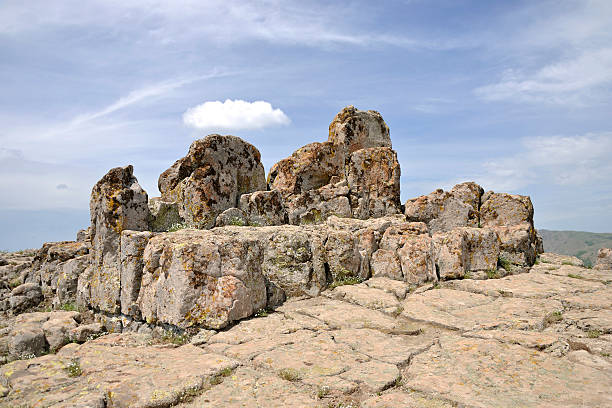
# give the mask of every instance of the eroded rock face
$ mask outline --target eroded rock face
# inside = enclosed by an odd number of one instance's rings
[[[363,111],[356,109],[353,105],[343,108],[332,121],[329,127],[329,142],[339,147],[342,152],[347,156],[358,150],[376,147],[392,147],[390,136],[389,128],[379,113],[373,110]]]
[[[90,201],[92,244],[92,250],[91,277],[87,283],[89,287],[89,304],[95,308],[110,313],[118,313],[120,309],[120,235],[123,230],[143,231],[148,229],[149,213],[147,193],[143,190],[134,176],[132,166],[112,168],[93,188]]]
[[[598,269],[605,269],[609,270],[612,269],[612,249],[608,248],[603,248],[599,249],[596,263],[595,268]]]
[[[388,147],[372,147],[374,148],[361,149],[352,153],[346,171],[353,217],[363,219],[400,213],[400,167],[395,151]]]
[[[481,224],[483,227],[488,226],[510,226],[525,223],[533,225],[533,216],[534,210],[530,198],[525,196],[502,193],[487,192],[482,199],[482,204],[480,210]]]
[[[294,224],[322,223],[330,216],[351,217],[365,219],[400,213],[399,186],[400,168],[396,153],[392,150],[388,127],[378,112],[372,111],[360,111],[350,106],[343,109],[331,122],[328,142],[312,143],[297,150],[289,157],[278,162],[271,168],[268,180],[269,190],[276,190],[281,194],[283,203],[287,213],[289,223]]]
[[[241,195],[238,208],[243,211],[248,221],[249,225],[256,226],[282,225],[288,223],[288,216],[282,202],[282,196],[278,190],[273,190],[269,191],[259,191],[252,193]]]
[[[454,186],[450,191],[446,192],[441,189],[436,190],[428,195],[408,200],[405,204],[405,212],[408,221],[423,222],[427,224],[429,229],[432,234],[438,232],[446,232],[458,227],[479,227],[479,208],[481,197],[483,190],[480,186],[472,182],[466,182]]]
[[[167,170],[160,175],[158,185],[164,201],[177,202],[179,206],[179,216],[189,224],[201,228],[208,228],[212,227],[218,214],[231,207],[236,207],[242,194],[266,189],[265,175],[259,151],[252,145],[235,136],[224,136],[213,134],[203,139],[193,142],[187,155],[177,161]]]

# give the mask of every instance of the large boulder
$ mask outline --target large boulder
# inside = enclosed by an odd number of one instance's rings
[[[44,243],[42,247],[37,251],[28,274],[25,281],[39,284],[43,292],[46,296],[50,296],[56,291],[58,279],[62,272],[65,262],[89,253],[89,243],[81,241],[64,241],[60,242],[54,242]]]
[[[291,156],[280,161],[272,166],[269,173],[268,180],[268,185],[270,190],[277,190],[285,197],[296,194],[300,194],[311,190],[315,190],[330,183],[333,176],[343,176],[344,156],[339,153],[337,148],[333,143],[329,142],[320,143],[316,142],[307,145],[293,152]]]
[[[524,267],[528,266],[532,266],[535,262],[538,253],[538,243],[535,228],[530,224],[526,222],[520,224],[507,226],[496,226],[491,228],[498,234],[500,241],[500,260],[507,261],[515,265]]]
[[[480,210],[480,214],[481,226],[485,227],[502,226],[509,226],[527,223],[533,226],[533,216],[534,212],[530,197],[505,193],[500,193],[488,192],[483,195]]]
[[[112,168],[93,188],[90,201],[92,248],[92,260],[89,281],[82,284],[89,286],[89,303],[96,309],[110,313],[118,313],[120,309],[120,290],[121,286],[120,265],[120,237],[123,230],[143,231],[148,229],[149,213],[147,193],[142,189],[137,180],[133,175],[133,166]]]
[[[598,269],[612,270],[612,249],[608,248],[599,249],[596,263],[595,268]]]
[[[19,314],[39,304],[43,299],[41,288],[37,283],[25,283],[18,286],[12,290],[9,299],[10,307],[14,314]]]
[[[121,291],[120,295],[121,311],[122,314],[130,316],[141,317],[136,303],[140,290],[144,265],[143,260],[144,251],[149,241],[156,233],[148,231],[138,231],[124,230],[121,234],[120,263],[120,273]]]
[[[58,307],[64,304],[75,302],[79,276],[83,273],[89,264],[90,260],[89,255],[83,255],[67,261],[62,264],[61,271],[58,276],[57,281],[56,297],[54,300],[54,306]]]
[[[283,205],[281,193],[277,190],[259,191],[253,193],[243,194],[240,198],[238,208],[243,211],[248,221],[249,225],[258,226],[283,225],[288,223],[288,215]]]
[[[276,190],[281,194],[283,203],[287,213],[289,223],[298,224],[323,223],[329,216],[351,217],[365,219],[395,214],[400,212],[399,184],[400,168],[396,153],[392,150],[388,127],[378,112],[372,111],[360,111],[351,106],[345,108],[335,117],[330,126],[328,141],[321,143],[312,143],[297,150],[289,157],[278,162],[271,168],[268,179],[269,190]]]
[[[170,324],[181,327],[202,326],[218,329],[227,326],[230,322],[250,316],[257,310],[266,306],[266,288],[265,281],[261,272],[263,256],[257,237],[246,233],[247,228],[233,226],[245,232],[236,231],[232,234],[217,234],[211,231],[202,231],[188,229],[156,236],[150,240],[144,252],[144,267],[140,292],[137,303],[143,318],[150,323],[156,322]]]
[[[379,112],[373,110],[361,111],[351,105],[342,109],[333,119],[329,127],[329,141],[339,148],[347,157],[352,153],[358,150],[375,147],[392,147],[389,129]]]
[[[408,221],[423,222],[427,224],[431,233],[446,232],[458,227],[479,227],[479,207],[483,190],[480,186],[472,182],[467,182],[456,185],[449,192],[439,189],[427,195],[408,200],[405,204],[405,213]]]
[[[353,217],[363,219],[401,213],[400,194],[400,168],[396,152],[388,147],[374,147],[358,150],[352,153],[346,169],[347,180],[350,191],[350,200],[352,207]]]
[[[194,141],[191,145],[188,154],[174,163],[171,167],[160,175],[158,185],[164,201],[178,203],[179,214],[188,224],[201,228],[213,227],[218,214],[229,208],[238,206],[238,202],[242,194],[266,189],[265,175],[259,151],[252,145],[237,137],[212,134],[203,139]]]

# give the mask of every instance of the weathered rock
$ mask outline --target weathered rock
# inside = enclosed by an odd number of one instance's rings
[[[440,278],[436,274],[433,239],[426,235],[419,235],[407,241],[401,248],[396,251],[400,262],[403,276],[405,282],[415,285],[419,285],[428,281],[436,281]]]
[[[76,240],[78,242],[84,242],[88,244],[92,243],[91,242],[91,229],[89,226],[88,228],[79,230],[77,233]]]
[[[184,396],[204,388],[213,377],[236,367],[239,363],[224,356],[207,353],[192,345],[187,345],[173,349],[162,346],[146,346],[148,340],[144,335],[111,335],[80,345],[73,344],[66,346],[56,355],[50,355],[27,361],[17,361],[2,367],[0,373],[11,391],[0,403],[12,406],[25,404],[32,405],[38,404],[42,394],[46,406],[95,407],[137,407],[148,408],[173,406],[179,403]]]
[[[431,233],[451,231],[453,228],[462,227],[479,227],[479,204],[481,199],[482,189],[480,186],[472,182],[467,182],[456,185],[448,192],[439,189],[427,195],[408,200],[405,204],[405,212],[408,221],[417,221],[426,223]]]
[[[480,407],[502,406],[507,407],[523,406],[536,407],[580,407],[585,406],[602,407],[610,405],[612,401],[607,389],[612,385],[609,372],[565,359],[556,358],[547,353],[530,350],[517,345],[500,343],[495,340],[466,339],[457,336],[442,338],[439,344],[414,358],[407,370],[406,387],[429,394],[435,394],[459,404]]]
[[[148,206],[150,212],[151,218],[149,222],[151,230],[155,232],[162,232],[167,231],[174,226],[183,224],[184,222],[183,218],[179,215],[179,203],[172,201],[165,201],[160,197],[154,197],[149,199]]]
[[[599,249],[596,263],[595,268],[598,269],[608,269],[608,270],[612,269],[612,249],[608,248],[603,248]]]
[[[559,265],[571,265],[581,267],[585,266],[582,260],[574,256],[557,254],[551,253],[540,253],[540,262],[543,263]]]
[[[274,288],[279,288],[288,296],[296,296],[305,295],[316,296],[327,284],[324,253],[323,236],[314,229],[306,230],[293,226],[285,226],[283,227],[267,227],[261,230],[265,236],[260,235],[260,239],[266,239],[263,250],[263,258],[261,264],[261,270],[268,281],[268,285]]]
[[[140,313],[136,303],[140,290],[144,264],[143,263],[143,256],[146,245],[155,234],[147,231],[135,231],[125,230],[121,233],[120,264],[120,274],[121,290],[120,295],[121,309],[121,313],[131,316],[140,317]]]
[[[370,263],[371,267],[371,272],[373,277],[386,277],[397,280],[403,280],[403,276],[399,259],[397,256],[395,251],[384,249],[380,249],[373,253]]]
[[[330,216],[345,217],[352,217],[350,201],[348,197],[349,189],[345,179],[336,183],[331,183],[315,190],[311,190],[298,194],[291,195],[284,198],[284,205],[286,210],[289,223],[294,225],[305,224],[319,224],[325,222]]]
[[[12,290],[9,300],[11,308],[14,314],[22,313],[28,309],[37,305],[43,300],[43,297],[41,288],[38,284],[32,283],[25,283]]]
[[[445,280],[452,279],[456,279],[464,277],[468,266],[468,245],[466,233],[462,228],[457,228],[449,232],[441,233],[434,233],[433,240],[435,256],[436,273],[439,274],[439,279]]]
[[[76,328],[77,324],[72,316],[68,315],[54,317],[43,323],[41,327],[45,335],[45,338],[51,351],[57,351],[71,340],[69,335],[70,331]]]
[[[492,227],[498,234],[500,241],[500,258],[520,266],[530,266],[534,264],[537,254],[537,247],[535,229],[528,223],[523,223],[509,226],[500,226]]]
[[[179,214],[188,224],[201,228],[209,228],[213,226],[217,215],[228,208],[237,207],[241,195],[247,193],[266,189],[265,175],[259,151],[252,145],[235,136],[224,136],[213,134],[203,139],[194,141],[191,145],[188,154],[174,163],[171,167],[160,175],[158,184],[163,200],[179,202]]]
[[[149,214],[147,193],[141,188],[133,174],[133,166],[112,168],[95,186],[92,191],[90,202],[92,241],[92,255],[89,303],[95,308],[110,313],[118,313],[120,309],[120,235],[123,230],[143,231],[148,229]]]
[[[272,190],[270,191],[259,191],[252,193],[241,195],[239,203],[239,207],[245,214],[248,220],[249,225],[258,226],[281,225],[288,223],[288,217],[286,211],[283,206],[282,196],[278,190]]]
[[[249,221],[244,211],[234,207],[232,207],[224,211],[218,215],[215,221],[215,227],[232,226],[244,226],[249,225]]]
[[[487,228],[461,228],[465,234],[467,247],[466,266],[467,270],[473,271],[486,270],[495,270],[497,266],[498,260],[500,253],[500,241],[498,235],[495,230]]]
[[[92,323],[83,325],[70,329],[68,333],[69,340],[72,342],[76,342],[81,343],[88,341],[100,336],[104,333],[104,328],[101,324],[97,323]]]
[[[0,266],[4,266],[9,264],[9,263],[4,257],[0,255]]]
[[[57,278],[56,301],[53,305],[58,307],[64,304],[75,302],[79,276],[85,271],[90,261],[89,255],[85,255],[69,260],[62,264],[61,271]]]
[[[26,282],[32,282],[41,285],[42,292],[46,296],[52,296],[56,290],[58,277],[63,271],[63,263],[71,259],[88,254],[89,250],[89,243],[85,242],[64,241],[62,242],[55,242],[45,243],[37,252],[29,272],[26,278]]]
[[[350,198],[353,217],[364,219],[401,213],[400,194],[400,166],[395,152],[389,147],[375,147],[355,151],[350,156],[346,170],[346,175],[350,193]]]
[[[373,110],[363,111],[356,109],[353,105],[343,108],[334,118],[329,127],[329,137],[328,141],[339,148],[343,155],[347,157],[352,153],[358,150],[376,147],[386,147],[391,148],[392,146],[388,127],[379,113]]]
[[[137,302],[143,318],[150,322],[168,323],[181,327],[200,325],[212,328],[221,328],[233,321],[249,316],[266,305],[266,290],[264,278],[261,272],[263,254],[256,234],[238,233],[245,231],[247,227],[233,227],[232,234],[215,233],[211,231],[183,230],[174,233],[164,234],[151,238],[144,252],[144,268],[140,294]]]
[[[480,222],[483,227],[504,226],[510,226],[527,223],[533,226],[533,218],[534,210],[529,196],[525,196],[502,193],[487,192],[482,198],[482,204],[480,208]]]
[[[209,406],[224,407],[272,407],[276,406],[290,408],[317,407],[317,401],[305,392],[289,382],[282,379],[277,375],[264,374],[247,367],[240,367],[231,377],[223,379],[222,383],[208,390],[186,406],[196,408]]]

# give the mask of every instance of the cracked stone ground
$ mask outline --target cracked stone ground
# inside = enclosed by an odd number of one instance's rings
[[[587,269],[565,264],[562,257],[534,266],[530,272],[500,279],[447,281],[437,286],[428,285],[409,292],[403,282],[376,277],[361,284],[338,287],[318,298],[290,300],[269,315],[246,320],[222,332],[202,331],[188,346],[152,345],[146,336],[127,333],[109,335],[80,345],[70,344],[54,354],[1,366],[0,406],[119,407],[422,407],[611,407],[612,399],[612,271]],[[69,365],[78,364],[79,372],[70,372]]]

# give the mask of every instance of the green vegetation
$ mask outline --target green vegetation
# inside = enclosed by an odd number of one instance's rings
[[[513,265],[512,262],[505,258],[501,256],[498,259],[498,265],[500,266],[507,271],[511,271]]]
[[[571,273],[570,272],[567,276],[571,278],[578,279],[584,279],[584,277],[583,276]]]
[[[169,227],[168,232],[175,232],[180,230],[189,228],[189,225],[185,223],[176,223],[174,224],[173,224]]]
[[[169,343],[177,345],[182,345],[186,344],[189,340],[189,336],[185,333],[180,334],[172,330],[166,330],[161,337],[161,341],[164,343]]]
[[[73,302],[69,302],[62,304],[59,308],[60,310],[67,311],[76,311],[78,310],[77,305]]]
[[[471,273],[472,272],[469,271],[465,272],[463,279],[471,279]]]
[[[599,338],[601,335],[602,334],[599,330],[593,329],[594,330],[589,330],[587,333],[587,337],[590,338]]]
[[[260,309],[253,315],[256,317],[264,317],[268,316],[271,311],[267,309],[263,308],[261,309]]]
[[[576,256],[582,260],[587,267],[592,265],[596,262],[597,252],[601,247],[612,248],[612,233],[596,233],[577,231],[560,231],[538,230],[543,239],[545,251],[566,255]]]
[[[324,398],[326,396],[330,393],[330,388],[327,386],[324,386],[320,387],[317,393],[317,398],[320,399]]]
[[[13,289],[22,284],[21,279],[18,277],[17,277],[13,279],[9,282],[9,286],[12,290]]]
[[[291,382],[300,380],[301,376],[299,372],[295,369],[291,368],[284,368],[286,369],[281,369],[278,374],[280,378]]]
[[[242,218],[238,217],[234,216],[236,217],[232,217],[229,223],[229,225],[236,226],[245,226],[246,224],[244,220]]]
[[[77,359],[73,359],[65,368],[66,372],[67,372],[69,377],[77,377],[81,376],[82,372],[79,361]]]
[[[348,285],[352,285],[362,283],[363,279],[352,275],[352,272],[346,269],[340,269],[336,274],[333,282],[327,287],[331,290],[339,286]]]
[[[555,311],[550,315],[546,317],[545,322],[545,323],[547,326],[562,320],[563,319],[561,311]]]
[[[491,269],[486,271],[487,277],[489,279],[497,279],[500,277],[498,271],[494,269]]]

